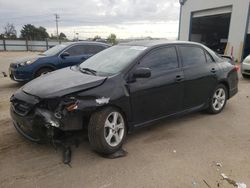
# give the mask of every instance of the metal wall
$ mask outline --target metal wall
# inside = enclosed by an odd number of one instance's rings
[[[37,41],[19,40],[1,40],[0,38],[0,51],[44,51],[58,44],[60,43],[57,41]]]
[[[250,0],[194,0],[187,0],[182,7],[181,21],[180,26],[180,40],[189,40],[192,14],[198,11],[204,11],[221,8],[225,7],[232,6],[232,12],[230,26],[229,30],[228,43],[226,51],[226,55],[230,55],[233,50],[233,56],[239,61],[241,60],[244,43],[248,26],[248,18],[249,6]]]

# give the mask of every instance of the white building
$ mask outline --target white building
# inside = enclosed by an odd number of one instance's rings
[[[202,43],[206,45],[214,50],[226,55],[231,55],[239,61],[244,57],[250,53],[250,23],[249,14],[250,0],[179,0],[182,4],[181,9],[179,40],[188,40]]]

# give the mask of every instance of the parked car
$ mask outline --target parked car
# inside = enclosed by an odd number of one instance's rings
[[[250,78],[250,55],[246,57],[241,64],[241,73],[244,78]]]
[[[101,153],[108,154],[115,152],[121,147],[129,130],[151,124],[156,121],[167,117],[180,115],[201,110],[206,110],[213,114],[221,113],[226,104],[227,100],[234,96],[238,90],[238,76],[236,67],[215,54],[212,50],[198,43],[184,42],[169,42],[158,40],[160,41],[142,41],[116,45],[105,50],[90,58],[80,65],[56,71],[42,76],[30,82],[16,92],[11,98],[11,117],[18,132],[31,141],[38,142],[53,140],[58,133],[70,131],[76,131],[87,128],[89,141],[94,150]]]
[[[92,42],[88,42],[69,42],[57,45],[42,53],[36,56],[28,57],[19,60],[15,63],[10,64],[9,71],[9,75],[12,80],[19,82],[26,82],[38,77],[43,74],[59,69],[78,64],[84,61],[88,58],[97,53],[109,47],[110,46],[104,43]]]

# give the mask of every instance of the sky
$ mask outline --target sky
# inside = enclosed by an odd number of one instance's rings
[[[59,32],[65,33],[67,37],[71,39],[75,37],[77,32],[80,39],[91,38],[98,35],[105,39],[110,33],[115,33],[119,39],[149,37],[175,39],[178,34],[178,30],[179,8],[180,10],[179,0],[71,0],[0,0],[0,33],[3,33],[3,27],[8,23],[14,23],[19,36],[20,32],[19,32],[23,25],[28,24],[32,24],[36,26],[44,26],[49,34],[56,34],[55,17],[55,12],[60,16],[59,23]]]

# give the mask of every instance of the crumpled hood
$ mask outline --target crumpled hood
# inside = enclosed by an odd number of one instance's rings
[[[101,85],[106,79],[106,77],[102,77],[86,74],[79,71],[75,68],[64,68],[41,76],[33,80],[22,87],[22,90],[27,93],[40,98],[47,98],[60,97],[71,93],[89,89]]]

